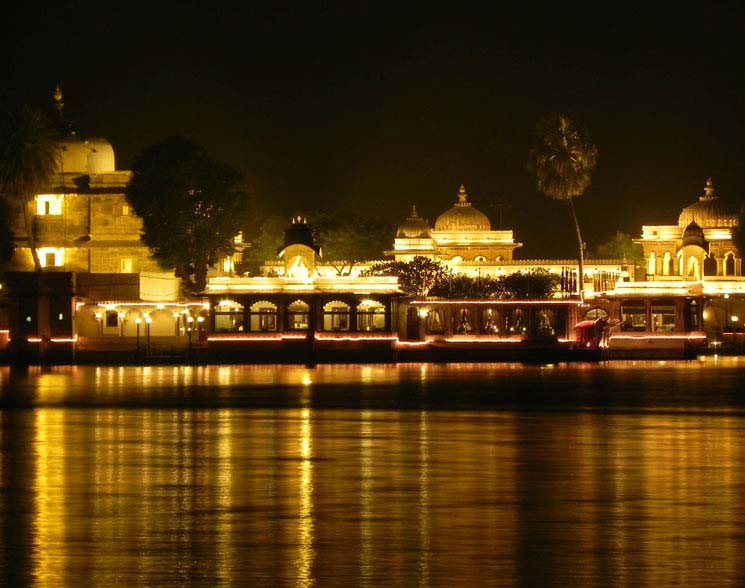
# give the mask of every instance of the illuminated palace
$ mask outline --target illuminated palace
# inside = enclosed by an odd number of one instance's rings
[[[139,240],[143,221],[131,212],[124,190],[132,173],[116,169],[115,153],[110,142],[103,138],[79,136],[63,118],[63,93],[57,88],[54,98],[58,123],[65,133],[61,141],[58,167],[50,185],[27,204],[37,253],[48,284],[53,284],[52,295],[41,302],[34,294],[34,265],[22,215],[12,220],[16,243],[13,256],[6,268],[6,293],[10,302],[6,316],[12,330],[32,340],[44,336],[64,343],[79,337],[136,337],[136,333],[169,336],[180,333],[183,337],[187,317],[194,313],[194,321],[204,306],[196,301],[179,301],[178,281],[171,272],[165,273],[152,258],[148,248]]]
[[[475,277],[487,275],[496,276],[539,269],[543,269],[558,275],[566,275],[576,270],[576,260],[546,259],[514,259],[513,252],[523,244],[516,241],[512,230],[492,230],[489,218],[469,202],[465,186],[461,185],[454,205],[438,216],[432,228],[425,218],[419,217],[415,205],[411,214],[398,228],[391,251],[386,251],[386,255],[392,256],[398,261],[408,261],[417,255],[441,261],[455,273]],[[633,278],[633,269],[621,260],[589,260],[585,262],[585,290],[604,290],[617,281]]]
[[[171,272],[163,273],[139,238],[143,222],[130,211],[124,191],[132,172],[116,170],[114,151],[108,140],[69,134],[61,141],[62,157],[52,183],[27,206],[44,277],[43,293],[36,276],[22,218],[15,219],[16,248],[3,284],[4,315],[13,341],[45,342],[77,348],[150,350],[151,337],[175,348],[199,341],[216,353],[239,349],[238,357],[250,360],[273,351],[326,350],[338,360],[348,351],[425,349],[461,345],[495,346],[539,337],[569,344],[577,337],[586,344],[590,337],[574,326],[593,327],[601,320],[608,324],[602,340],[610,349],[639,345],[679,345],[706,339],[713,344],[745,334],[740,326],[745,315],[745,290],[741,254],[731,241],[738,214],[720,201],[710,180],[702,197],[682,210],[675,225],[645,225],[637,242],[644,248],[644,268],[623,260],[587,260],[582,278],[584,300],[580,300],[575,260],[516,260],[515,253],[522,245],[511,230],[493,230],[489,218],[473,205],[462,185],[452,206],[437,217],[433,227],[413,209],[396,231],[388,257],[402,262],[421,256],[443,262],[455,274],[492,277],[542,268],[561,277],[562,287],[552,300],[454,300],[403,297],[396,277],[365,277],[360,274],[375,260],[360,264],[348,275],[338,275],[334,264],[323,261],[312,231],[303,217],[292,218],[275,260],[268,260],[260,277],[237,276],[230,258],[211,271],[202,299],[179,299],[178,281]],[[54,100],[62,121],[62,95],[58,90]],[[246,246],[238,236],[236,250]]]

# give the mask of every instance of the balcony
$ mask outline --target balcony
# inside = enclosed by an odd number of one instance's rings
[[[38,215],[33,218],[33,231],[35,240],[39,244],[49,242],[59,242],[65,240],[65,225],[63,215]]]

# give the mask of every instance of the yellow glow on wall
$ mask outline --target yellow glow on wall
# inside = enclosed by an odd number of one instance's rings
[[[289,268],[287,273],[290,278],[305,280],[309,277],[310,273],[308,268],[300,256],[296,256]]]
[[[36,249],[42,267],[62,267],[65,262],[65,248],[44,247]]]

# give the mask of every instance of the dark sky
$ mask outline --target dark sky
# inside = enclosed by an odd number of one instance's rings
[[[601,154],[591,189],[576,202],[590,248],[618,229],[638,235],[642,224],[674,222],[680,209],[700,196],[707,176],[712,176],[721,195],[739,203],[745,201],[745,7],[709,2],[685,9],[683,3],[578,3],[522,4],[486,10],[476,3],[440,10],[431,3],[349,2],[336,4],[308,2],[142,4],[59,2],[52,7],[26,6],[9,10],[3,36],[2,95],[44,103],[58,82],[65,93],[67,114],[82,132],[106,137],[114,144],[121,170],[146,146],[171,134],[182,134],[200,141],[214,156],[239,166],[249,177],[262,204],[288,217],[298,209],[338,207],[362,214],[403,220],[414,202],[431,221],[454,202],[459,184],[464,183],[473,201],[497,226],[499,214],[525,245],[521,257],[573,255],[573,235],[566,206],[538,195],[525,164],[536,121],[549,112],[564,111],[584,122]]]

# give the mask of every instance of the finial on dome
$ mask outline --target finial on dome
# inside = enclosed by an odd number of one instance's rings
[[[703,197],[702,198],[710,199],[715,197],[715,190],[713,182],[710,176],[707,180],[705,188],[705,193]]]
[[[412,205],[411,217],[410,218],[414,219],[418,218],[418,215],[416,205]]]
[[[64,105],[64,98],[63,94],[59,85],[57,85],[54,90],[53,94],[54,106],[61,115]]]
[[[461,204],[467,204],[467,194],[465,188],[463,184],[461,184],[459,189],[458,198],[458,203]]]

